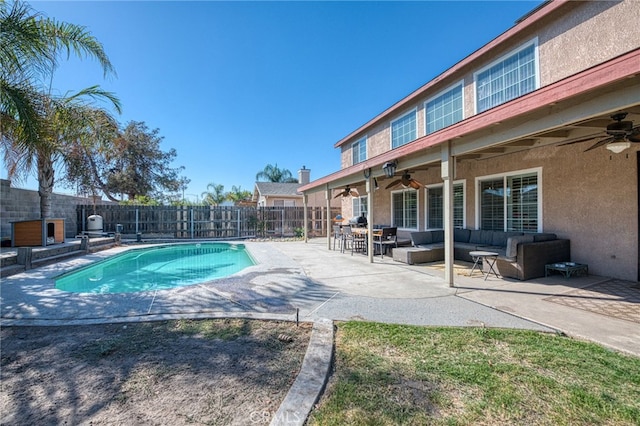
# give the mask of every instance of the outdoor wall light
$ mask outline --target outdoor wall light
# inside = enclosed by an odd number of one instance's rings
[[[606,148],[616,154],[620,153],[631,146],[631,143],[627,141],[618,141],[616,142],[612,142],[607,145]]]
[[[395,161],[390,161],[385,163],[382,167],[384,171],[386,176],[390,178],[394,176],[396,171],[397,166],[397,162]]]

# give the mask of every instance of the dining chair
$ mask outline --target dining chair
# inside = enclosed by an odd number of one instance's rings
[[[380,233],[374,233],[373,238],[374,252],[375,254],[375,248],[379,248],[382,259],[384,255],[389,247],[397,247],[397,227],[387,227],[382,229]]]
[[[351,249],[351,253],[353,256],[354,251],[366,250],[366,235],[359,233],[354,233],[350,226],[344,226],[343,229],[344,241],[342,253],[345,249],[350,243]]]
[[[333,225],[333,235],[334,239],[333,246],[333,250],[337,249],[336,248],[336,241],[338,241],[338,245],[341,251],[342,251],[342,247],[344,243],[344,234],[340,225]]]

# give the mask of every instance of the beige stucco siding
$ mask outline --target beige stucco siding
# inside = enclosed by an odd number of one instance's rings
[[[571,260],[589,264],[589,273],[636,281],[638,257],[638,202],[636,184],[636,152],[640,147],[635,146],[621,155],[609,155],[601,150],[583,152],[589,143],[546,147],[480,160],[457,161],[455,181],[465,181],[465,202],[466,228],[477,229],[476,177],[506,174],[533,169],[541,170],[539,195],[542,208],[542,231],[554,233],[561,238],[571,239]],[[400,188],[384,189],[392,180],[379,179],[380,189],[374,192],[374,224],[391,224],[391,192]],[[416,171],[411,175],[425,185],[441,184],[440,167],[434,166],[425,171]],[[426,207],[426,191],[421,189],[418,196],[418,213],[419,229],[425,229]],[[353,216],[351,196],[342,199],[343,216],[347,219]],[[362,184],[357,189],[362,196],[367,195]]]
[[[368,159],[391,150],[390,133],[390,122],[417,107],[417,137],[424,136],[424,102],[437,93],[461,81],[464,81],[464,117],[468,118],[475,114],[475,96],[474,73],[532,40],[537,40],[538,50],[540,87],[545,86],[632,50],[640,47],[640,2],[633,0],[627,0],[622,2],[608,1],[586,2],[571,2],[563,7],[563,13],[557,14],[552,22],[541,22],[540,25],[519,34],[478,59],[475,63],[461,69],[459,73],[449,76],[436,84],[429,91],[391,118],[375,125],[367,131],[368,141]],[[351,153],[349,144],[344,144],[342,151],[342,168],[351,166]]]

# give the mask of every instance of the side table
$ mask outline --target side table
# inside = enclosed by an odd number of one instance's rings
[[[473,258],[474,262],[473,266],[469,274],[471,276],[477,267],[484,275],[485,282],[487,278],[492,272],[498,279],[500,277],[495,270],[494,266],[497,260],[499,253],[487,251],[472,251],[468,253]],[[478,265],[481,263],[485,263],[489,266],[489,270],[485,272],[481,266]]]

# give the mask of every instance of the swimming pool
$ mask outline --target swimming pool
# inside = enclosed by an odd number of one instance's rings
[[[79,293],[123,293],[167,289],[196,284],[229,276],[255,264],[244,245],[225,243],[196,243],[192,244],[176,244],[133,249],[83,268],[67,273],[55,278],[55,287],[60,290]]]

